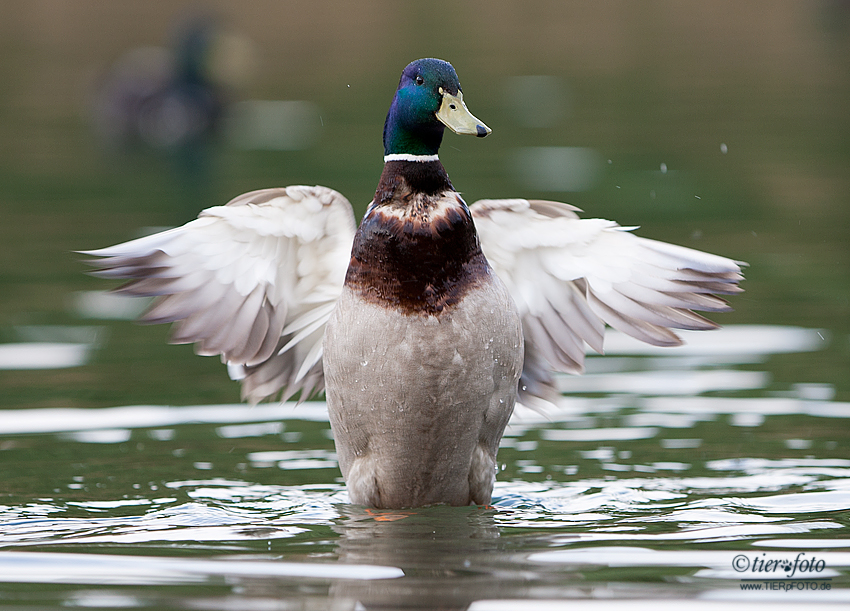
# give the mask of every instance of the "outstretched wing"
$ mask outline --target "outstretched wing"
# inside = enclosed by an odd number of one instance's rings
[[[325,325],[341,292],[356,227],[350,202],[336,191],[323,187],[293,186],[245,193],[226,204],[204,210],[197,219],[173,229],[103,249],[82,252],[99,258],[88,262],[101,268],[93,273],[102,277],[130,279],[116,291],[136,296],[159,297],[140,320],[149,323],[175,322],[172,338],[173,343],[194,343],[198,355],[220,355],[243,384],[242,396],[255,403],[282,390],[284,399],[301,390],[302,399],[323,389],[322,342]]]
[[[484,254],[517,303],[522,316],[526,350],[520,400],[551,399],[555,392],[550,371],[581,373],[584,368],[585,343],[601,354],[605,324],[653,345],[674,346],[683,343],[672,329],[714,329],[718,325],[692,311],[730,311],[727,302],[713,294],[740,293],[741,263],[699,251],[639,237],[614,222],[600,219],[580,219],[571,205],[553,202],[510,199],[506,200],[482,200],[470,206]]]

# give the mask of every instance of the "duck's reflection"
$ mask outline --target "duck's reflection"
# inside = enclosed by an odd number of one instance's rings
[[[460,508],[439,506],[408,510],[372,510],[356,506],[341,506],[341,517],[332,528],[341,536],[337,541],[340,562],[400,567],[405,573],[404,578],[369,581],[340,581],[332,584],[330,593],[334,598],[356,600],[367,609],[465,609],[473,600],[496,597],[510,590],[516,597],[518,584],[514,578],[501,579],[492,560],[494,556],[505,557],[499,528],[495,521],[496,510],[479,507]],[[510,576],[517,575],[514,568]]]

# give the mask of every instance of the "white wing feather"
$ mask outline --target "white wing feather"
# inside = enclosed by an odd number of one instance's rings
[[[583,373],[585,344],[601,354],[605,323],[652,345],[672,346],[683,342],[671,329],[714,329],[717,325],[690,310],[729,311],[728,303],[713,294],[739,293],[738,281],[742,280],[741,263],[695,250],[638,237],[630,229],[602,219],[579,219],[574,207],[561,203],[515,199],[507,200],[482,200],[470,206],[484,253],[497,275],[504,281],[522,313],[526,355],[520,399],[533,402],[533,397],[551,399],[555,392],[549,372]]]
[[[323,389],[322,342],[325,325],[340,294],[349,260],[356,225],[349,201],[337,192],[323,187],[293,186],[245,193],[225,205],[207,209],[187,225],[107,248],[82,253],[99,258],[88,263],[101,267],[95,275],[131,280],[116,290],[133,295],[159,297],[141,320],[150,323],[175,322],[172,339],[176,343],[194,343],[198,355],[221,355],[234,376],[243,380],[243,397],[255,403],[282,390],[284,399],[301,390],[302,399]]]

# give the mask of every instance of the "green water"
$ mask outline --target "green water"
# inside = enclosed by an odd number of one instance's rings
[[[848,246],[850,21],[839,2],[712,5],[693,3],[488,3],[251,5],[216,3],[233,30],[253,41],[253,58],[235,97],[247,100],[302,100],[318,111],[314,141],[300,150],[245,150],[223,135],[189,164],[175,153],[105,148],[91,127],[89,99],[95,77],[131,46],[167,43],[179,2],[83,4],[6,2],[0,11],[0,409],[0,606],[201,609],[505,608],[489,600],[570,600],[637,599],[692,599],[691,605],[769,602],[847,604],[850,493],[850,250]],[[590,359],[587,377],[564,380],[565,402],[545,419],[522,411],[511,424],[499,454],[501,466],[492,507],[375,513],[347,504],[322,405],[246,407],[218,359],[196,357],[189,346],[168,346],[168,328],[139,326],[84,306],[111,284],[88,276],[74,251],[123,242],[146,228],[178,225],[246,190],[291,184],[324,184],[345,193],[362,215],[380,173],[382,120],[403,65],[421,55],[448,58],[458,70],[469,109],[495,130],[485,141],[447,134],[440,157],[465,199],[520,196],[567,201],[596,216],[641,226],[640,234],[748,261],[744,294],[732,298],[735,312],[715,317],[726,329],[694,338],[682,352],[643,350],[612,334],[605,357]],[[824,569],[756,591],[741,589],[767,573],[735,570],[735,556],[791,561],[801,553],[824,559]],[[577,190],[563,190],[568,170],[553,176],[522,162],[544,149],[588,163]]]

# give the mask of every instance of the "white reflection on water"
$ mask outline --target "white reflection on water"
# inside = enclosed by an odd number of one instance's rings
[[[663,397],[643,397],[639,402],[641,410],[678,414],[706,413],[718,415],[722,414],[767,415],[791,415],[795,414],[834,418],[850,418],[850,402],[831,402],[811,401],[778,397],[735,398],[731,397],[692,397],[686,396],[673,398]]]
[[[259,427],[223,429],[222,437],[258,436],[272,433],[278,426],[275,422],[287,420],[327,421],[327,405],[322,400],[303,403],[265,404],[252,407],[244,404],[188,406],[127,406],[111,408],[51,408],[4,410],[0,425],[0,434],[28,434],[111,429],[102,435],[75,435],[75,439],[82,441],[122,441],[123,429],[170,426],[193,423],[242,423],[257,422]],[[791,415],[796,414],[833,418],[850,418],[850,403],[810,401],[782,398],[677,397],[673,398],[659,397],[634,398],[631,403],[647,413],[626,416],[630,426],[623,428],[553,429],[543,432],[544,438],[552,440],[609,440],[640,439],[654,436],[657,432],[656,426],[671,428],[686,428],[694,423],[723,414]],[[572,422],[579,414],[612,411],[618,406],[606,399],[592,399],[582,398],[564,404],[564,408],[541,415],[520,407],[506,434],[511,437],[521,434],[531,425]],[[651,423],[654,427],[640,426]]]
[[[217,427],[216,432],[220,438],[234,438],[257,437],[269,435],[280,435],[285,429],[285,424],[282,422],[262,422],[254,424],[240,424]]]
[[[769,373],[763,372],[739,371],[724,369],[707,371],[683,371],[679,370],[630,372],[599,374],[587,374],[580,376],[558,378],[558,390],[567,393],[628,393],[674,395],[701,394],[709,391],[758,389],[766,386],[770,379]]]
[[[33,325],[13,327],[13,333],[20,342],[0,344],[0,370],[24,370],[57,369],[83,366],[90,360],[91,352],[103,342],[104,328],[91,326]]]
[[[610,330],[605,337],[605,353],[609,355],[660,355],[677,358],[684,355],[693,356],[762,356],[776,354],[816,351],[825,348],[829,341],[829,333],[823,330],[786,326],[764,325],[732,325],[708,333],[697,331],[676,331],[687,343],[677,347],[662,347],[649,345],[624,334]]]
[[[576,591],[574,596],[589,595],[603,600],[584,600],[571,598],[567,606],[564,600],[535,600],[531,599],[491,600],[474,601],[466,611],[515,611],[519,609],[526,611],[563,611],[567,607],[571,611],[681,611],[683,607],[687,607],[688,611],[729,611],[729,602],[690,599],[686,601],[661,598],[630,598],[626,600],[610,599],[610,592],[603,589],[593,589],[589,592]],[[844,609],[850,597],[842,592],[817,592],[818,609]],[[767,596],[763,594],[758,594],[743,602],[740,596],[729,596],[727,600],[734,600],[748,611],[776,611],[777,607],[774,602],[763,602]],[[813,597],[808,598],[809,602],[797,604],[798,596],[790,596],[784,591],[773,598],[784,603],[778,608],[782,611],[811,611]],[[710,598],[721,599],[719,595]]]
[[[763,541],[755,541],[751,544],[756,547],[784,547],[798,549],[838,548],[850,548],[850,539],[775,539]]]
[[[558,429],[542,430],[540,434],[543,439],[553,441],[615,441],[645,439],[655,437],[660,429],[653,427],[625,427],[621,428],[564,429]]]
[[[59,438],[63,440],[74,441],[82,443],[122,443],[128,441],[131,437],[132,433],[131,429],[121,428],[123,429],[105,429],[74,431],[60,434]]]
[[[323,450],[286,450],[282,451],[268,451],[254,452],[247,454],[246,458],[251,462],[253,466],[261,468],[276,465],[281,469],[289,470],[304,469],[318,469],[329,468],[336,469],[338,466],[336,453]]]
[[[232,576],[305,578],[325,580],[338,579],[369,580],[398,578],[405,574],[396,567],[318,563],[297,563],[242,560],[234,561],[219,559],[190,560],[158,557],[26,552],[0,552],[0,581],[26,583],[128,584],[161,584],[203,582],[219,576]]]
[[[82,366],[88,362],[92,346],[85,344],[80,344],[49,342],[33,342],[31,343],[16,343],[0,344],[0,370],[57,369]]]
[[[55,408],[4,410],[0,422],[0,434],[26,434],[125,428],[161,427],[193,423],[236,423],[277,421],[289,419],[327,421],[327,408],[325,402],[308,402],[297,405],[293,403],[250,406],[245,404],[192,406],[129,406],[95,409]]]

